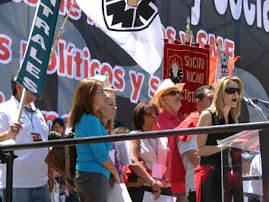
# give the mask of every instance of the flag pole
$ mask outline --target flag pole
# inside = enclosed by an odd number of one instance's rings
[[[127,2],[129,6],[132,6],[137,7],[138,5],[138,1],[140,0],[128,0]]]
[[[70,7],[63,23],[59,30],[57,35],[56,38],[56,39],[53,46],[51,50],[50,57],[51,58],[53,54],[54,50],[55,52],[56,46],[64,31],[64,28],[70,13],[72,9],[75,2],[75,0],[74,0]]]
[[[22,95],[21,95],[19,107],[19,111],[18,116],[16,120],[18,122],[20,122],[20,118],[21,118],[22,111],[24,104],[26,96],[26,88],[23,87]]]

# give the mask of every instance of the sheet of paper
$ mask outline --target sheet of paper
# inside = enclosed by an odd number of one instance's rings
[[[115,149],[111,149],[109,152],[109,156],[115,166]]]
[[[131,155],[129,146],[128,141],[118,141],[120,142],[115,142],[115,146],[117,150],[117,152],[120,162],[122,166],[128,165],[132,163],[131,159]]]
[[[111,186],[110,186],[108,194],[108,201],[111,202],[132,202],[132,201],[129,194],[125,184],[123,183],[116,183]]]
[[[144,193],[143,202],[176,202],[176,198],[172,196],[161,195],[158,199],[155,199],[155,196],[150,192],[145,191]]]

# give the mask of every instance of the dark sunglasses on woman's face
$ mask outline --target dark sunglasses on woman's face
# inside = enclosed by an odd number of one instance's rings
[[[236,91],[240,96],[241,91],[240,88],[229,87],[225,89],[225,92],[228,94],[235,94]]]
[[[177,95],[177,94],[181,96],[183,94],[179,91],[169,91],[169,92],[164,94],[164,96],[169,95],[173,96]]]

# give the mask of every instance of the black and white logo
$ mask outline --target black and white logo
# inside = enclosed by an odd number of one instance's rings
[[[184,74],[183,70],[180,66],[179,63],[174,61],[170,68],[169,73],[169,78],[174,82],[172,83],[177,84],[181,82],[183,78]]]
[[[106,25],[108,30],[115,31],[140,31],[147,28],[153,21],[158,14],[158,10],[155,3],[155,0],[138,0],[138,7],[132,7],[127,4],[127,0],[102,0],[103,15],[104,19]]]

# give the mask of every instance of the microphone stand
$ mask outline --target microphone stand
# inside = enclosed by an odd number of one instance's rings
[[[262,120],[264,121],[268,121],[266,117],[262,111],[260,107],[259,107],[255,104],[254,103],[252,100],[253,99],[248,99],[248,105],[253,107],[259,115]],[[269,105],[268,106],[269,108]]]
[[[256,98],[253,98],[252,101],[256,104],[259,102],[263,104],[268,110],[269,106],[269,102]]]
[[[266,117],[262,111],[260,107],[259,107],[255,104],[254,103],[260,102],[265,105],[266,108],[269,108],[269,103],[265,101],[255,98],[253,99],[248,99],[248,105],[254,107],[254,108],[259,115],[262,120],[264,121],[268,121]],[[260,173],[258,177],[259,180],[262,180],[262,173]],[[260,202],[261,200],[262,202],[263,197],[261,194],[259,197]],[[259,154],[261,155],[261,149],[262,149],[260,146],[260,150]],[[260,134],[259,136],[259,143],[260,141]]]
[[[258,107],[255,103],[254,105],[254,101],[256,104],[258,101],[258,99],[254,100],[255,99],[249,99],[248,97],[247,102],[247,103],[250,107],[251,105],[259,115],[262,120],[264,121],[268,121],[266,117],[262,111],[260,107]],[[260,177],[257,179],[262,180],[262,174],[261,174],[257,177]],[[263,197],[261,194],[259,198],[260,200],[261,202],[263,198]],[[269,108],[269,105],[265,106],[268,108]],[[261,152],[262,151],[258,152],[261,153]],[[260,141],[260,138],[259,139]]]

